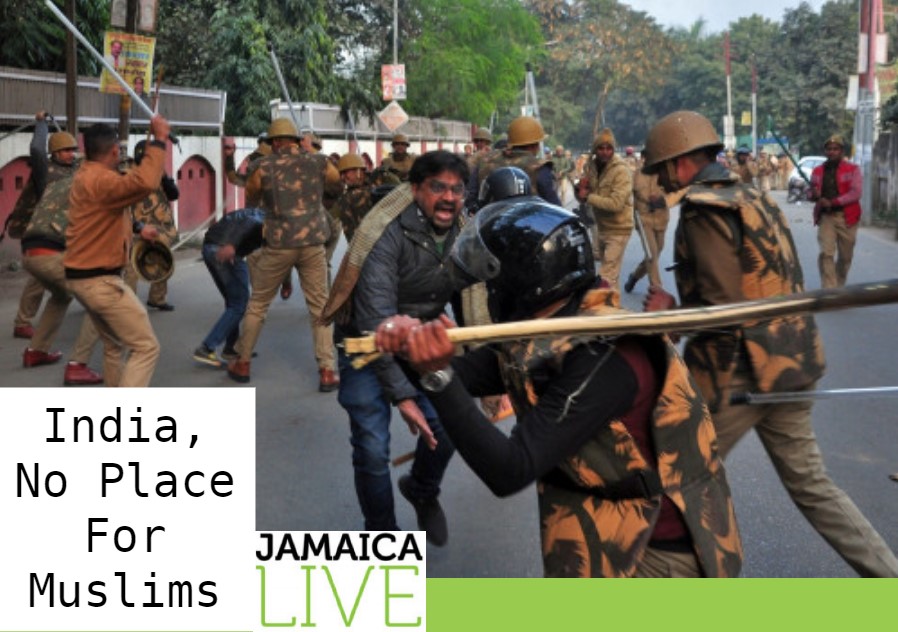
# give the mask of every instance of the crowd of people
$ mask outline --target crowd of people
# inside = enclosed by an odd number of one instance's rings
[[[487,129],[475,129],[469,153],[434,151],[412,155],[408,136],[395,134],[390,155],[374,170],[359,155],[325,156],[320,138],[285,119],[274,119],[242,174],[234,167],[234,147],[224,147],[228,181],[246,188],[247,208],[224,215],[206,231],[201,255],[225,306],[192,355],[197,362],[223,368],[236,383],[250,382],[253,353],[273,299],[292,293],[291,271],[296,270],[308,310],[320,392],[334,392],[348,417],[356,496],[365,530],[398,530],[390,462],[390,428],[393,408],[418,438],[412,467],[396,484],[433,546],[447,545],[450,529],[439,498],[444,473],[455,451],[494,493],[504,497],[537,482],[544,568],[546,576],[728,577],[740,574],[743,546],[723,461],[739,440],[754,428],[792,499],[813,527],[861,576],[898,577],[898,559],[845,493],[827,476],[811,425],[811,403],[733,406],[732,393],[812,391],[826,369],[822,344],[813,316],[789,316],[687,337],[682,354],[666,335],[560,335],[475,346],[452,343],[454,326],[539,320],[576,316],[619,314],[623,252],[635,231],[645,256],[622,285],[628,293],[647,275],[646,311],[726,304],[804,291],[803,276],[786,217],[768,194],[778,172],[772,160],[738,149],[731,163],[712,124],[699,113],[680,111],[661,118],[649,132],[640,157],[631,146],[621,151],[611,128],[599,131],[585,160],[576,160],[561,146],[542,154],[546,134],[536,118],[518,116],[496,142]],[[129,253],[155,243],[164,253],[176,237],[169,203],[179,192],[162,167],[170,125],[158,114],[150,120],[150,139],[125,161],[115,130],[101,122],[84,131],[84,162],[76,163],[74,138],[62,131],[48,137],[44,113],[38,113],[32,150],[32,178],[6,228],[22,240],[24,265],[35,281],[26,286],[19,315],[46,290],[51,296],[35,329],[17,316],[13,335],[31,340],[22,357],[26,368],[60,361],[51,344],[73,297],[87,312],[64,377],[67,385],[150,386],[160,349],[146,308],[171,311],[163,285],[152,286],[145,306],[135,293],[138,268]],[[826,142],[827,162],[813,171],[811,192],[819,227],[821,276],[826,287],[845,284],[857,227],[860,172],[844,159],[845,141],[836,134]],[[674,205],[681,208],[674,243],[676,298],[663,287],[658,262]],[[360,365],[335,343],[374,330],[378,352]],[[503,396],[511,403],[517,420],[510,436],[493,426],[490,406]],[[335,275],[329,264],[341,232],[350,245]],[[103,376],[86,364],[97,341],[103,346]],[[566,187],[577,202],[573,212],[561,206]]]

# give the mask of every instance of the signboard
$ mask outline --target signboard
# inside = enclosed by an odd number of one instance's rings
[[[383,99],[387,101],[402,100],[406,99],[406,90],[405,69],[404,64],[397,64],[393,65],[382,65],[382,87]]]
[[[104,46],[104,57],[117,72],[139,95],[147,95],[152,84],[153,61],[155,38],[122,32],[109,31],[105,33]],[[100,91],[105,93],[126,94],[121,86],[104,67],[100,81]]]
[[[752,117],[750,111],[743,111],[741,115],[741,119],[740,124],[743,126],[752,126]]]
[[[391,133],[408,122],[409,118],[407,114],[396,101],[391,101],[382,111],[377,114],[379,118]]]
[[[149,32],[154,32],[156,26],[157,4],[157,0],[140,0],[137,5],[137,27],[140,31]],[[128,0],[111,0],[110,13],[110,26],[122,29],[126,28],[128,3]]]

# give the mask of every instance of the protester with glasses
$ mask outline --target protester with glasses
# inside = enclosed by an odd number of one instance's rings
[[[411,314],[424,322],[438,317],[462,283],[457,279],[448,256],[458,233],[468,168],[463,158],[441,150],[426,153],[416,160],[409,173],[410,187],[385,198],[366,218],[394,217],[373,240],[348,301],[352,309],[347,323],[337,319],[336,336],[338,340],[374,330],[383,321],[397,314]],[[415,507],[419,529],[426,531],[429,542],[441,547],[448,539],[446,520],[438,499],[442,477],[454,450],[428,400],[407,377],[398,360],[386,354],[363,368],[354,368],[345,354],[339,353],[340,380],[338,401],[349,414],[356,490],[367,530],[397,530],[390,470],[390,436],[391,406],[395,406],[414,434],[420,432],[412,470],[397,481],[400,492]],[[334,289],[344,286],[342,277],[337,276]]]

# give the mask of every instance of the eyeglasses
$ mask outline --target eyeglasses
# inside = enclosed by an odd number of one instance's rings
[[[435,195],[442,195],[449,191],[455,196],[463,196],[465,192],[465,185],[461,183],[451,186],[439,180],[432,179],[428,181],[428,186],[431,192]]]

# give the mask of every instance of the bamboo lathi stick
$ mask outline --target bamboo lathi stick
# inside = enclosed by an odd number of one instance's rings
[[[532,320],[479,326],[454,328],[447,331],[451,341],[456,344],[485,343],[564,335],[594,335],[611,336],[627,334],[656,334],[718,328],[786,316],[878,305],[898,302],[898,278],[831,289],[826,289],[726,305],[641,313],[624,312],[616,315]],[[364,358],[367,362],[377,353],[374,334],[361,337],[345,339],[343,344],[347,355],[366,354]]]

